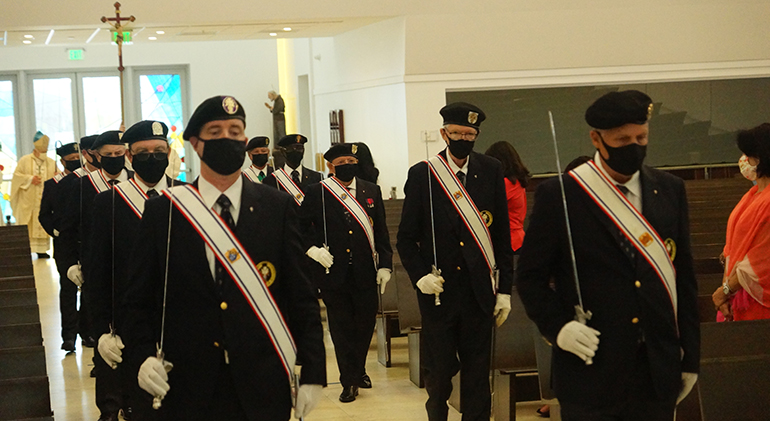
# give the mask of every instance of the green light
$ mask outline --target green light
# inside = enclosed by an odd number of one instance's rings
[[[125,44],[129,44],[132,42],[131,39],[131,32],[129,31],[124,31],[123,34],[123,43]],[[112,35],[112,42],[117,43],[117,32],[113,30]]]
[[[69,60],[83,60],[83,56],[84,50],[80,49],[71,49],[67,51],[69,55]]]

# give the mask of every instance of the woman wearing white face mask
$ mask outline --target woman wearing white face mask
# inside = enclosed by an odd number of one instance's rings
[[[723,286],[718,288],[712,295],[713,302],[725,320],[743,320],[770,319],[770,191],[766,188],[770,183],[770,123],[765,123],[754,128],[739,132],[737,140],[738,148],[744,153],[739,162],[742,175],[755,183],[733,210],[728,221],[724,254],[726,260]]]

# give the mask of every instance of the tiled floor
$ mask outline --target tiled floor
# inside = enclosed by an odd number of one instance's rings
[[[379,364],[376,357],[376,337],[373,341],[367,363],[367,371],[374,385],[372,389],[362,391],[355,402],[343,404],[338,399],[341,388],[337,382],[339,375],[329,334],[326,328],[325,336],[329,385],[324,391],[325,398],[305,420],[373,421],[378,420],[427,420],[424,405],[428,394],[410,382],[408,368],[408,352],[406,338],[394,338],[392,350],[393,367],[387,369]],[[60,319],[58,305],[58,276],[53,259],[38,260],[33,259],[46,355],[51,394],[51,403],[56,421],[94,420],[98,419],[98,412],[93,401],[94,381],[89,375],[93,350],[77,344],[77,353],[67,354],[60,349]],[[540,404],[532,403],[517,406],[517,419],[523,421],[541,420],[534,412]],[[450,407],[449,420],[460,420],[462,416]]]

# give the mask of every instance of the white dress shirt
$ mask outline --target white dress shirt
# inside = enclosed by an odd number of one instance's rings
[[[297,171],[300,182],[301,182],[303,175],[303,170],[302,172],[303,166],[299,165],[296,169],[292,169],[288,164],[285,164],[284,169],[289,177],[290,178],[292,177],[292,173],[293,171]]]
[[[214,210],[217,214],[221,214],[221,208],[216,202],[220,195],[225,194],[231,203],[230,212],[235,223],[237,224],[241,202],[241,197],[243,184],[242,177],[238,177],[236,180],[226,191],[222,192],[202,177],[198,177],[198,189],[206,206]],[[216,279],[215,270],[215,264],[216,260],[213,251],[206,245],[206,255],[209,265],[212,277]]]
[[[625,183],[618,182],[610,176],[603,166],[598,149],[595,154],[594,161],[602,173],[616,185],[620,185],[625,186],[628,190],[626,196],[629,201],[641,214],[642,210],[642,190],[640,178],[640,171],[638,171],[632,175],[630,180]]]

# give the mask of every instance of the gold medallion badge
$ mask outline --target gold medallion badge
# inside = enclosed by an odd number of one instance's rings
[[[265,283],[266,286],[269,287],[273,284],[276,278],[276,271],[275,267],[271,262],[267,261],[261,261],[256,266]]]
[[[301,200],[302,199],[302,195],[303,194],[299,193],[294,197],[298,200]]]
[[[653,243],[653,239],[651,235],[646,232],[639,237],[639,241],[646,247]]]
[[[487,227],[490,227],[493,221],[493,216],[491,212],[486,210],[485,210],[481,212],[481,216],[484,222]]]
[[[296,143],[301,143],[302,138],[301,135],[297,135],[296,138]]]
[[[155,122],[152,123],[152,129],[153,135],[160,136],[158,135],[163,135],[163,130],[162,126],[160,122],[155,121]]]
[[[342,201],[343,200],[346,200],[347,198],[348,197],[346,193],[343,193],[341,196]]]
[[[676,256],[677,249],[676,244],[674,240],[670,238],[669,238],[665,240],[665,246],[668,253],[672,262],[673,262]]]
[[[372,227],[374,226],[374,222],[372,217],[370,215],[368,218],[369,222]]]
[[[353,144],[352,146],[351,144],[351,151],[354,155],[355,154],[357,153],[357,149],[358,149],[357,145]]]
[[[463,195],[462,195],[461,191],[458,191],[454,193],[454,197],[457,201],[458,200],[462,199]]]
[[[470,124],[474,124],[477,122],[479,114],[475,112],[471,111],[469,111],[468,117],[468,121]]]
[[[235,114],[238,110],[238,104],[234,97],[228,96],[224,98],[222,102],[222,106],[225,112],[230,115]]]
[[[232,249],[226,252],[226,257],[232,264],[240,258],[240,254],[235,247]]]
[[[649,104],[647,112],[647,119],[648,121],[651,117],[653,112],[654,106],[652,103],[650,104]]]

